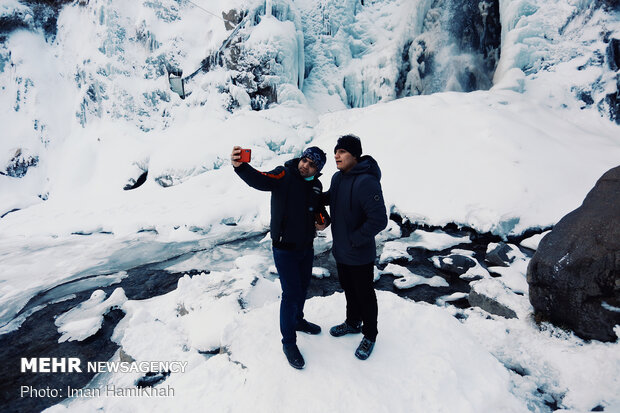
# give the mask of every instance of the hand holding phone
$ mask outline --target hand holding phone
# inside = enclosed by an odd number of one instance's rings
[[[251,149],[244,149],[239,146],[234,146],[231,155],[231,162],[234,167],[240,167],[241,163],[245,163],[250,162],[251,156]]]

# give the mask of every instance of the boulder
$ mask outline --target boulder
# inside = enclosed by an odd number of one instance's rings
[[[477,263],[474,259],[467,256],[462,255],[458,254],[451,254],[447,256],[435,257],[434,256],[432,260],[436,268],[454,274],[461,275],[467,272],[471,268],[475,267]]]
[[[473,289],[472,289],[468,296],[468,300],[469,304],[473,307],[478,307],[488,312],[488,313],[497,315],[506,318],[517,318],[516,312],[505,305],[499,302],[496,298],[489,295],[483,294]]]
[[[587,195],[582,205],[561,219],[549,234],[542,239],[536,252],[528,266],[527,275],[530,301],[537,315],[554,323],[571,329],[582,338],[614,342],[617,338],[613,328],[620,323],[620,165],[605,173]]]
[[[508,267],[512,262],[514,260],[514,256],[510,257],[509,256],[513,249],[512,247],[507,244],[503,242],[497,243],[490,243],[487,250],[486,254],[485,259],[488,263],[494,266]]]

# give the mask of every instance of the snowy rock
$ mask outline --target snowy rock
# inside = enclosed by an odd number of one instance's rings
[[[127,301],[123,288],[116,288],[107,300],[105,299],[106,293],[102,290],[98,290],[94,291],[89,299],[81,304],[56,318],[55,323],[61,336],[58,340],[59,344],[66,341],[81,341],[95,334],[101,328],[103,321],[103,316],[113,308],[117,308]]]
[[[443,296],[437,298],[435,304],[438,306],[446,306],[447,304],[448,303],[460,300],[467,297],[468,295],[467,293],[457,292],[452,294]]]
[[[407,275],[393,281],[393,283],[396,288],[401,289],[405,289],[412,288],[419,285],[428,285],[432,287],[448,287],[449,285],[447,281],[443,278],[439,276],[435,276],[428,278],[412,273],[411,275]]]
[[[397,93],[399,97],[411,95],[436,93],[443,90],[469,92],[474,90],[489,89],[499,57],[499,51],[501,30],[499,2],[495,0],[486,1],[456,0],[449,3],[435,1],[424,17],[423,29],[421,34],[407,41],[402,53],[404,61],[397,86]]]
[[[0,8],[0,42],[5,40],[7,34],[9,34],[15,30],[27,28],[32,30],[34,27],[34,19],[33,12],[27,7],[19,3],[16,0],[12,2],[10,0],[7,4],[3,4]]]
[[[534,235],[521,241],[520,245],[527,248],[534,250],[537,250],[539,244],[543,237],[547,235],[550,231],[551,230],[543,232],[544,233]]]
[[[537,313],[555,323],[570,327],[580,336],[587,339],[595,339],[603,341],[615,341],[617,338],[613,330],[614,326],[620,323],[620,312],[614,311],[612,307],[620,307],[620,211],[620,166],[606,172],[587,195],[582,205],[561,219],[550,233],[543,238],[536,253],[530,262],[527,272],[530,300]]]
[[[609,66],[611,70],[616,71],[620,69],[620,39],[611,38],[609,42],[607,49],[607,57]]]
[[[609,113],[610,119],[614,120],[616,123],[620,124],[620,79],[616,84],[616,91],[611,93],[606,96],[605,101],[609,108]]]
[[[321,267],[313,267],[312,270],[312,276],[319,279],[327,277],[331,276],[330,275],[330,273],[328,269]]]
[[[402,237],[402,231],[400,227],[396,222],[392,220],[388,220],[388,226],[378,234],[377,233],[376,240],[377,242],[395,240],[393,239],[398,239]]]
[[[514,247],[509,256],[513,261],[509,267],[489,267],[488,272],[499,275],[496,279],[500,280],[505,286],[514,292],[523,295],[527,293],[528,289],[528,285],[526,279],[527,267],[529,260],[521,251]]]
[[[436,268],[452,273],[459,275],[466,273],[469,269],[475,267],[477,264],[476,260],[470,257],[462,255],[456,254],[451,254],[447,256],[433,257],[432,261]]]
[[[420,230],[415,230],[409,237],[387,242],[384,245],[383,251],[380,257],[380,263],[385,263],[404,258],[411,262],[411,257],[407,250],[409,248],[423,248],[432,251],[439,251],[463,243],[471,243],[470,236],[453,236],[440,230],[431,232]]]
[[[232,9],[227,12],[222,12],[222,16],[225,22],[226,31],[227,30],[233,30],[241,21],[243,16],[242,15],[239,11],[235,9]]]
[[[394,264],[388,264],[385,269],[379,272],[380,275],[386,274],[390,274],[400,278],[396,279],[393,283],[396,288],[401,289],[405,289],[412,288],[419,285],[428,285],[432,287],[444,287],[449,286],[448,282],[443,278],[439,276],[434,276],[429,278],[413,273],[405,267]]]
[[[475,281],[471,285],[471,289],[468,296],[468,300],[471,306],[478,307],[492,314],[498,315],[507,318],[517,318],[519,314],[525,314],[528,306],[525,298],[517,295],[509,289],[499,280],[494,278]]]
[[[509,257],[509,253],[514,249],[506,244],[502,242],[499,243],[490,243],[488,246],[485,258],[486,261],[493,265],[498,266],[507,267],[514,260]]]
[[[1,174],[17,178],[21,178],[25,176],[27,172],[30,167],[36,167],[39,162],[39,157],[35,155],[29,155],[20,148],[15,151],[15,153],[7,165],[4,172],[0,171],[0,175]]]
[[[23,0],[22,3],[30,7],[25,7],[21,4],[13,10],[15,14],[3,15],[2,5],[0,8],[0,38],[5,33],[10,33],[18,29],[27,28],[31,30],[34,28],[39,28],[43,30],[47,36],[55,36],[57,29],[57,23],[58,15],[62,6],[74,0]],[[11,0],[8,5],[12,5]]]

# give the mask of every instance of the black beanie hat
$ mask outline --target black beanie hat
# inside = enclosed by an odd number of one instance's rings
[[[339,149],[343,149],[347,151],[356,158],[360,157],[362,153],[362,148],[360,138],[354,135],[349,134],[340,137],[337,142],[337,144],[334,149],[334,154]]]
[[[321,171],[326,162],[326,154],[319,147],[314,146],[308,148],[303,152],[301,157],[304,157],[312,160],[317,168],[317,172]]]

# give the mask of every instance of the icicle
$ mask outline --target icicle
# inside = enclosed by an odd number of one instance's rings
[[[265,16],[270,17],[272,16],[272,7],[273,5],[272,0],[265,0]]]

